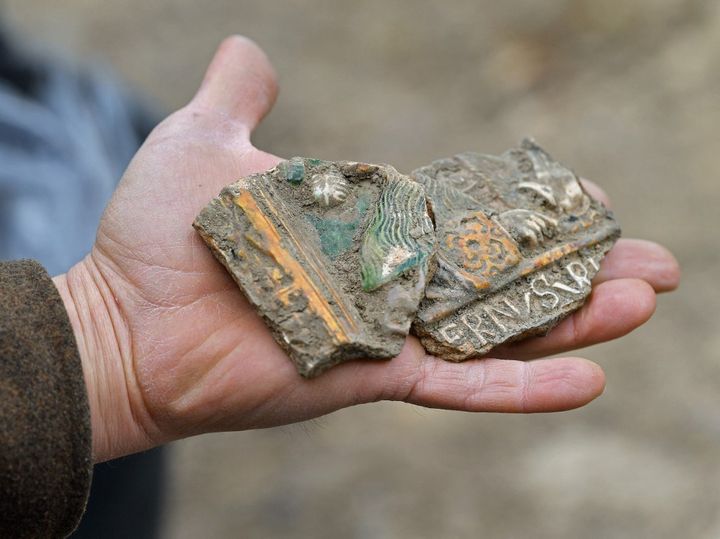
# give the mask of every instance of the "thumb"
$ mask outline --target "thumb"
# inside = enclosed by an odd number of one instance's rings
[[[248,127],[251,132],[273,106],[278,92],[276,74],[265,53],[250,39],[235,35],[225,39],[218,48],[207,70],[203,81],[191,104],[225,114]]]

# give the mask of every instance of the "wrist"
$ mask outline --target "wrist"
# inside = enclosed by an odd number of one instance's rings
[[[128,324],[116,299],[93,258],[90,254],[65,274],[54,277],[53,281],[63,301],[73,329],[82,365],[90,410],[93,444],[93,459],[96,463],[150,448],[155,444],[147,426],[151,424],[144,409],[140,392],[135,383],[131,339]]]

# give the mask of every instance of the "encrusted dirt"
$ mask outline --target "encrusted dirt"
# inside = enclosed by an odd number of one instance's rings
[[[428,281],[435,249],[435,232],[429,215],[423,187],[389,166],[352,162],[333,162],[293,157],[269,171],[242,178],[227,187],[200,212],[193,225],[217,259],[226,268],[245,295],[266,321],[279,345],[285,349],[302,376],[313,377],[339,363],[356,359],[390,359],[400,353]]]
[[[216,44],[228,33],[245,33],[260,42],[276,65],[282,89],[277,106],[253,139],[259,147],[285,156],[300,155],[391,163],[404,172],[464,149],[498,154],[528,132],[582,175],[601,183],[610,195],[625,238],[640,237],[661,241],[677,254],[684,271],[684,285],[677,293],[661,298],[655,316],[646,326],[621,340],[577,353],[598,361],[608,373],[605,395],[584,409],[562,414],[533,416],[477,415],[427,410],[399,404],[380,404],[343,411],[311,424],[244,433],[205,436],[175,444],[164,537],[461,538],[717,538],[720,534],[720,338],[718,330],[720,255],[718,241],[720,106],[720,5],[712,0],[549,0],[420,2],[279,2],[159,0],[109,3],[96,0],[5,0],[6,15],[31,34],[84,55],[107,60],[126,77],[171,110],[191,97]]]

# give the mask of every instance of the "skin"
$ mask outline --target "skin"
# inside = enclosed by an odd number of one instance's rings
[[[408,338],[402,353],[390,362],[348,362],[309,382],[301,378],[256,313],[190,226],[198,211],[224,187],[239,177],[273,167],[280,159],[253,147],[249,135],[273,105],[277,91],[274,72],[262,50],[246,38],[230,37],[221,44],[194,99],[158,125],[130,164],[102,218],[92,252],[67,273],[54,279],[68,311],[81,355],[91,410],[94,459],[97,463],[199,433],[269,427],[310,419],[348,406],[381,400],[400,400],[423,406],[481,412],[545,412],[571,409],[587,404],[603,392],[605,377],[599,366],[582,358],[536,359],[622,336],[647,321],[655,309],[655,293],[675,289],[679,279],[678,263],[663,246],[640,240],[621,240],[602,264],[590,302],[546,336],[499,348],[488,358],[454,364],[427,355],[415,338]],[[595,197],[608,200],[593,183],[585,184]]]

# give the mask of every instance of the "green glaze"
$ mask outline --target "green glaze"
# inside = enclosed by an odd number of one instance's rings
[[[296,185],[300,184],[303,180],[305,175],[305,168],[303,160],[299,158],[293,158],[289,160],[281,163],[281,169],[286,180],[290,183]]]
[[[322,219],[312,215],[311,221],[318,233],[323,253],[331,259],[334,259],[352,246],[352,240],[358,225],[358,221],[346,222],[334,219]]]
[[[322,164],[328,163],[330,162],[321,159],[313,158],[308,158],[307,161],[311,166],[318,166]]]
[[[413,267],[426,265],[432,250],[432,243],[423,235],[433,229],[428,215],[423,190],[416,182],[397,180],[390,182],[383,191],[375,208],[370,224],[365,232],[360,253],[360,269],[362,288],[366,291],[371,291],[395,279]],[[421,229],[424,234],[417,239],[413,233]]]
[[[325,255],[334,260],[338,256],[352,247],[354,236],[369,206],[369,202],[366,196],[361,196],[358,200],[355,207],[357,211],[355,218],[350,221],[344,221],[337,219],[318,217],[310,214],[309,219],[318,233],[320,239],[321,249]]]
[[[356,203],[356,207],[359,215],[359,220],[364,216],[368,209],[370,202],[367,195],[361,195]]]

